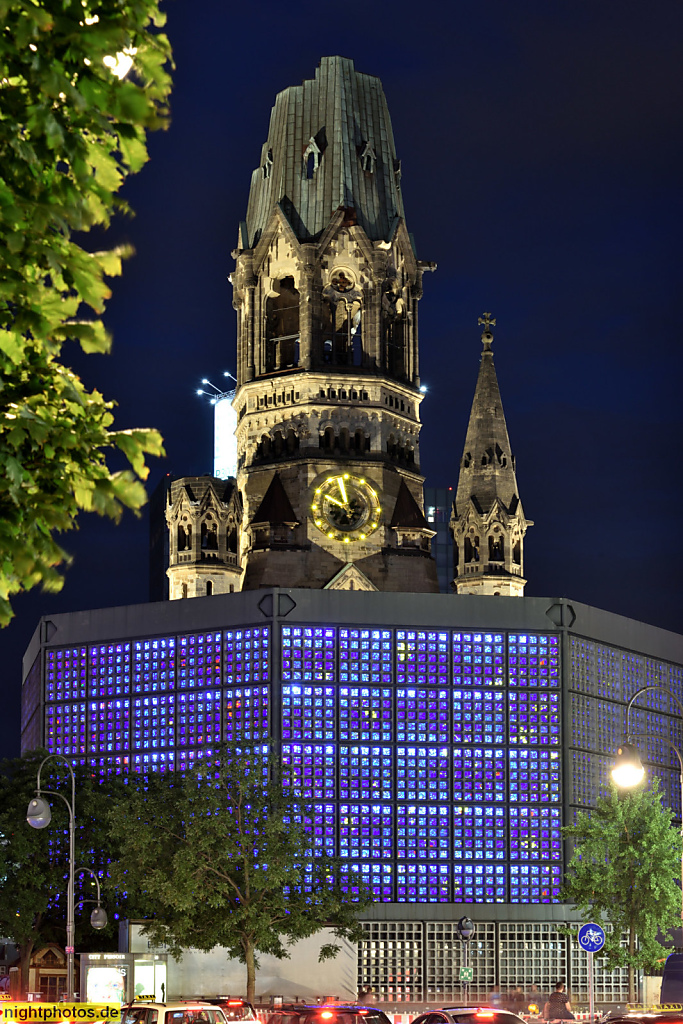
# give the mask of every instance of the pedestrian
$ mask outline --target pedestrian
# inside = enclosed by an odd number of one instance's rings
[[[571,1020],[575,1019],[572,1012],[568,993],[565,990],[565,981],[558,981],[544,1008],[544,1017],[548,1020]]]
[[[507,1002],[508,1009],[512,1012],[518,1015],[524,1012],[525,1008],[525,997],[520,986],[515,986],[513,989],[508,991]]]
[[[501,1009],[503,1004],[502,994],[498,985],[494,986],[489,995],[489,1006],[496,1009]]]
[[[536,983],[532,983],[525,997],[525,1004],[527,1013],[532,1016],[540,1016],[542,1008],[544,1007],[546,1001],[543,997]]]

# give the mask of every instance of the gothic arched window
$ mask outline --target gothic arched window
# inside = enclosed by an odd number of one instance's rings
[[[273,288],[277,294],[266,299],[266,343],[265,354],[266,372],[297,366],[299,362],[299,311],[300,297],[293,276],[286,276],[273,283]]]

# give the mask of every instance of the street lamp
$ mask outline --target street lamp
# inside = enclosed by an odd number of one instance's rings
[[[69,815],[69,875],[67,891],[66,951],[67,963],[67,1002],[74,1002],[74,943],[75,935],[74,912],[74,857],[75,835],[75,778],[71,765],[61,754],[51,754],[44,758],[38,769],[36,795],[29,803],[26,822],[34,828],[41,829],[49,825],[52,817],[50,805],[43,797],[42,793],[59,797],[66,805]],[[45,790],[41,791],[41,771],[45,763],[52,758],[60,760],[67,766],[71,779],[71,803],[59,792]]]
[[[637,748],[631,741],[630,722],[631,707],[638,697],[648,691],[657,690],[665,693],[675,702],[683,718],[683,705],[676,695],[664,686],[653,684],[641,688],[629,700],[626,711],[626,740],[618,749],[614,767],[611,772],[612,778],[617,785],[623,788],[631,788],[639,784],[644,777],[645,771],[640,759]],[[681,797],[681,834],[683,842],[683,754],[677,745],[665,738],[664,742],[668,744],[678,758],[680,769]],[[681,912],[681,923],[683,928],[683,853],[682,851],[681,870],[682,903]]]
[[[462,944],[462,956],[460,976],[465,1004],[467,1003],[467,998],[468,984],[473,978],[473,970],[468,963],[469,942],[475,933],[476,927],[473,921],[464,915],[457,923],[457,928]]]
[[[95,881],[97,889],[97,896],[96,900],[88,899],[82,899],[78,901],[80,905],[94,902],[97,904],[91,913],[90,920],[91,926],[96,930],[100,930],[106,927],[108,920],[106,911],[101,905],[101,895],[99,879],[97,875],[92,869],[83,867],[76,869],[76,873],[88,872]]]

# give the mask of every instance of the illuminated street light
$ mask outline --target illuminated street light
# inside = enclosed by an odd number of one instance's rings
[[[683,705],[677,696],[667,688],[661,685],[653,684],[641,688],[629,700],[626,711],[626,739],[618,749],[615,765],[611,772],[612,778],[617,785],[623,788],[631,788],[638,784],[644,778],[645,770],[641,762],[636,746],[631,743],[630,717],[632,706],[638,697],[647,692],[655,690],[665,693],[678,707],[681,717],[683,717]],[[669,740],[662,737],[657,737],[670,746],[678,758],[680,769],[681,799],[681,815],[682,819],[681,834],[683,841],[683,754],[677,745]],[[681,871],[682,904],[681,911],[681,922],[683,927],[683,854],[682,852]]]

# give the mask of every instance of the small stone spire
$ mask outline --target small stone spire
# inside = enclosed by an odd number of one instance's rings
[[[518,493],[515,469],[493,358],[491,327],[497,323],[486,311],[477,321],[483,328],[481,361],[460,468],[460,475],[450,524],[455,544],[455,589],[457,593],[489,595],[523,596],[525,581],[523,577],[523,543],[526,530],[532,523],[525,519]]]

